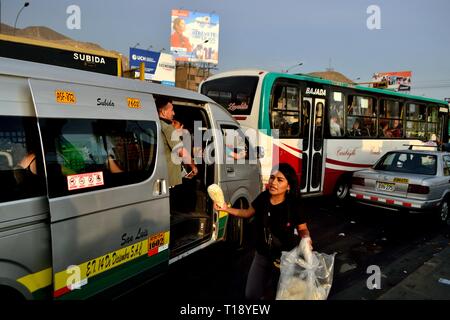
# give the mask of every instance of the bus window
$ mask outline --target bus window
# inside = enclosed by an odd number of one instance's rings
[[[376,136],[376,107],[375,99],[367,97],[357,96],[353,95],[349,95],[347,101],[348,105],[347,112],[347,134],[350,136],[355,136],[372,137]]]
[[[35,118],[18,117],[8,116],[0,116],[0,202],[10,201],[46,195],[45,179],[41,154],[41,149],[39,143],[39,137]]]
[[[406,110],[406,138],[418,138],[425,139],[426,133],[426,106],[420,104],[408,103]]]
[[[299,105],[300,97],[299,88],[282,85],[277,85],[272,92],[271,101],[271,129],[279,129],[279,138],[289,138],[298,137],[300,132],[300,116]]]
[[[153,173],[156,154],[156,123],[152,121],[73,119],[40,119],[42,131],[48,177],[49,193],[50,198],[76,193],[90,191],[94,189],[113,187],[136,183],[146,180]],[[71,178],[86,174],[95,174],[101,172],[102,181],[93,187],[86,188],[78,187],[70,188]]]
[[[250,115],[254,97],[259,78],[254,76],[237,76],[235,77],[223,78],[209,81],[204,83],[201,88],[201,93],[209,97],[224,107],[233,115]]]
[[[328,115],[329,128],[331,136],[342,136],[344,132],[344,95],[340,92],[332,92],[330,102],[330,107]]]
[[[440,124],[438,116],[438,110],[439,110],[438,106],[428,106],[427,113],[427,130],[426,139],[431,141],[433,134],[437,137],[441,136],[440,135]]]
[[[403,108],[403,104],[398,101],[384,99],[380,101],[379,118],[379,136],[385,138],[383,137],[394,138],[403,138],[403,114],[404,116]]]

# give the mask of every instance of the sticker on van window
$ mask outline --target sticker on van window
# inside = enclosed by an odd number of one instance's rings
[[[104,185],[103,172],[99,172],[87,173],[83,174],[71,175],[67,176],[68,191],[86,188],[99,186]]]
[[[127,98],[127,104],[129,108],[132,108],[137,109],[141,108],[141,106],[140,99],[134,98]]]
[[[57,103],[70,104],[75,104],[76,102],[76,97],[74,93],[69,91],[61,90],[56,90],[55,93],[56,101]]]

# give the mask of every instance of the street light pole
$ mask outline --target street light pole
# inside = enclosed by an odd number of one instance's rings
[[[16,17],[16,19],[14,25],[14,30],[13,34],[15,35],[16,31],[16,27],[17,21],[19,17],[19,16],[23,9],[29,6],[29,2],[25,2],[21,9],[19,11]]]
[[[285,72],[283,73],[287,73],[292,69],[299,66],[301,66],[304,64],[301,62],[299,63],[298,63],[290,67],[283,71]]]

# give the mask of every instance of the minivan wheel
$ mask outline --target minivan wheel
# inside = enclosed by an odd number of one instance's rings
[[[229,214],[226,235],[226,241],[231,247],[236,249],[241,247],[243,245],[244,231],[244,223],[243,218],[239,218]],[[231,207],[236,208],[243,209],[247,207],[242,199],[240,199]]]

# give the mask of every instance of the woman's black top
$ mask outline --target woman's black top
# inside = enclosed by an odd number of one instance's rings
[[[299,243],[300,237],[294,233],[297,226],[306,222],[304,209],[298,198],[293,199],[289,198],[279,204],[273,206],[270,202],[270,195],[269,191],[264,191],[252,202],[252,206],[255,210],[255,217],[256,249],[258,253],[277,260],[281,255],[281,251],[290,251]]]

